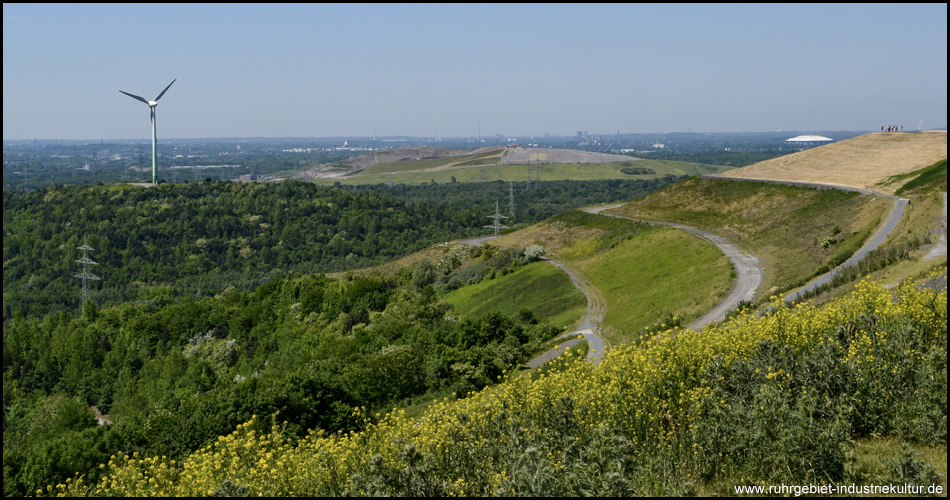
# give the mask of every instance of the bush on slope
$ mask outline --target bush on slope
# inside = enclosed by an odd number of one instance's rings
[[[411,419],[396,411],[379,419],[358,413],[366,422],[363,431],[326,436],[319,430],[292,444],[275,421],[269,430],[256,418],[181,462],[116,455],[100,483],[87,485],[80,479],[49,489],[50,493],[101,495],[208,495],[215,494],[278,495],[558,495],[687,494],[724,480],[739,484],[840,482],[848,479],[848,451],[853,439],[873,434],[926,443],[946,443],[946,294],[909,281],[893,292],[865,281],[852,293],[819,309],[808,305],[786,308],[781,297],[776,298],[773,313],[763,317],[743,316],[701,332],[670,330],[638,346],[613,348],[598,367],[570,358],[538,379],[516,377],[465,399],[434,404],[422,418]]]

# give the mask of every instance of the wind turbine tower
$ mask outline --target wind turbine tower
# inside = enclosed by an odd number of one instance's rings
[[[156,120],[156,109],[158,101],[177,79],[174,79],[154,100],[149,101],[139,96],[135,95],[119,90],[122,93],[142,102],[147,104],[150,109],[150,113],[152,129],[152,182],[153,184],[157,183],[157,143]]]

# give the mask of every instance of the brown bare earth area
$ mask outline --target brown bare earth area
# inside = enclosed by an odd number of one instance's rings
[[[897,182],[887,184],[889,177],[907,173],[927,167],[947,157],[947,131],[942,131],[872,133],[727,171],[716,176],[723,177],[832,184],[876,191],[892,194],[903,183]]]
[[[634,161],[640,159],[631,156],[615,154],[611,154],[577,150],[540,148],[509,147],[507,153],[500,163],[505,165],[526,164],[572,164],[603,163],[625,161]]]
[[[422,146],[395,149],[384,149],[371,153],[349,158],[337,164],[323,164],[311,169],[295,174],[293,178],[302,179],[307,179],[331,177],[338,177],[351,172],[362,170],[377,163],[386,163],[438,159],[452,157],[503,149],[497,146],[483,148],[473,151]]]
[[[384,149],[373,153],[362,155],[345,160],[341,163],[352,166],[356,170],[365,168],[376,163],[385,163],[407,161],[416,161],[434,159],[438,159],[471,154],[472,151],[422,146],[418,147],[410,147],[388,150]]]

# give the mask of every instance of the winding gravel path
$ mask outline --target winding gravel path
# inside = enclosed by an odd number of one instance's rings
[[[759,287],[763,285],[765,278],[764,271],[755,256],[741,251],[724,237],[688,226],[680,224],[631,218],[602,212],[606,210],[622,206],[622,204],[585,208],[581,210],[590,213],[672,227],[684,230],[714,244],[731,260],[736,274],[732,287],[724,300],[690,324],[688,328],[695,330],[701,330],[707,323],[723,320],[728,312],[737,307],[741,301],[753,302]]]
[[[947,193],[943,192],[943,205],[942,216],[940,220],[940,224],[941,228],[933,244],[926,253],[923,258],[925,260],[933,260],[948,256],[947,255]]]
[[[689,232],[712,243],[730,258],[737,275],[726,298],[705,314],[689,325],[689,329],[700,330],[708,323],[723,320],[727,312],[735,308],[742,301],[754,302],[757,290],[764,284],[765,274],[756,256],[741,251],[724,237],[680,224],[631,218],[602,212],[609,209],[618,208],[624,204],[614,204],[605,206],[582,208],[584,212],[673,227]],[[566,340],[556,348],[543,353],[526,364],[531,368],[539,367],[560,355],[568,348],[580,342],[579,335],[588,342],[588,360],[596,365],[607,347],[598,333],[606,311],[606,301],[596,288],[571,267],[564,263],[553,259],[543,259],[568,274],[574,285],[586,296],[588,303],[587,308],[577,329],[558,337]],[[837,189],[890,198],[895,202],[886,222],[876,231],[875,235],[850,258],[830,272],[820,276],[805,286],[786,296],[786,302],[793,302],[803,295],[830,281],[838,270],[855,263],[880,246],[893,231],[901,219],[909,200],[868,190],[844,186],[813,183],[728,178],[732,180],[746,180],[814,187],[821,189]],[[460,241],[464,244],[477,246],[498,236],[487,236]],[[944,228],[942,254],[946,256],[946,237]],[[946,218],[946,193],[944,193],[944,206],[943,217]],[[712,175],[703,178],[720,178]]]
[[[847,267],[855,264],[862,259],[870,252],[878,248],[893,231],[897,227],[909,200],[902,198],[894,198],[894,205],[885,224],[878,229],[875,235],[847,260],[827,273],[821,275],[801,288],[785,296],[785,301],[792,304],[804,295],[813,291],[819,287],[830,282],[839,271]]]
[[[894,203],[890,215],[883,225],[878,228],[875,233],[862,247],[843,263],[828,272],[816,278],[802,287],[786,295],[785,301],[792,304],[804,295],[831,281],[835,275],[844,268],[853,265],[862,259],[869,253],[879,247],[894,230],[902,218],[905,209],[909,201],[908,199],[869,190],[847,186],[807,182],[784,181],[734,177],[721,177],[714,174],[700,176],[707,179],[724,179],[729,180],[762,182],[827,189],[835,189],[860,193],[864,195],[877,196],[891,199]]]
[[[583,293],[587,299],[587,307],[585,313],[576,329],[559,337],[565,339],[572,339],[560,345],[558,349],[549,350],[527,363],[527,367],[534,368],[539,367],[562,353],[566,347],[570,347],[582,340],[577,338],[580,334],[588,344],[587,360],[598,365],[606,348],[605,344],[598,332],[606,310],[606,301],[597,289],[586,280],[575,269],[564,263],[553,259],[545,258],[547,262],[561,270],[568,275],[575,287]]]
[[[556,267],[568,275],[575,287],[583,293],[587,300],[587,308],[577,328],[557,338],[566,340],[555,348],[548,350],[525,364],[530,368],[537,368],[559,356],[568,348],[574,346],[582,340],[586,340],[588,344],[587,360],[598,365],[606,348],[604,341],[600,336],[598,332],[606,310],[606,301],[597,289],[586,280],[574,269],[565,263],[545,257],[543,260]],[[498,237],[493,235],[458,241],[460,243],[472,246],[479,246]]]

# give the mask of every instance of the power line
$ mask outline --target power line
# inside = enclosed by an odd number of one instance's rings
[[[487,216],[493,220],[493,224],[484,226],[485,228],[494,228],[494,234],[498,235],[501,229],[508,229],[508,226],[501,224],[500,219],[507,219],[508,217],[500,214],[499,207],[499,203],[496,199],[496,210],[494,215]]]
[[[101,280],[101,278],[89,272],[89,266],[98,265],[98,263],[89,258],[88,251],[94,251],[94,249],[87,244],[87,238],[84,234],[84,241],[83,245],[76,248],[83,251],[82,258],[74,262],[82,264],[82,273],[78,275],[73,276],[82,280],[82,286],[80,308],[91,298],[91,292],[89,288],[89,282]]]

